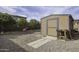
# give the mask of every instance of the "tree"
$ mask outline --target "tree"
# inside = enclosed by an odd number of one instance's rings
[[[10,31],[14,30],[16,26],[16,22],[12,17],[12,16],[6,13],[0,13],[1,26],[2,31]]]
[[[31,29],[39,29],[40,28],[40,24],[39,21],[38,21],[35,19],[31,19],[29,23],[30,30]]]
[[[17,22],[17,24],[19,28],[19,30],[23,30],[23,28],[27,27],[28,23],[26,19],[22,18],[20,18]]]
[[[0,33],[2,30],[2,19],[0,17]]]

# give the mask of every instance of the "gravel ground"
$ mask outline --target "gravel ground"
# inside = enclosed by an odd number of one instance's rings
[[[16,32],[14,35],[14,33],[2,35],[0,35],[0,43],[1,41],[0,46],[0,51],[14,51],[12,52],[16,51],[18,52],[21,51],[19,52],[26,51],[27,51],[27,45],[26,47],[27,43],[37,40],[41,38],[40,32],[30,33],[30,34],[19,32],[21,33],[16,34]]]
[[[52,40],[52,41],[45,44],[38,48],[34,48],[30,46],[27,45],[27,43],[34,42],[32,41],[38,40],[43,37],[41,36],[40,32],[33,32],[35,33],[27,34],[23,34],[17,35],[19,34],[13,35],[0,35],[0,51],[12,51],[17,52],[15,51],[20,52],[25,52],[23,51],[29,52],[27,51],[32,52],[75,52],[79,51],[79,40],[72,40],[68,41],[60,40]]]

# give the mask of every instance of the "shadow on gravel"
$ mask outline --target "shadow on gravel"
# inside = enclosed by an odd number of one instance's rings
[[[74,40],[78,40],[79,38],[79,32],[77,32],[73,34],[72,39]]]
[[[21,35],[28,34],[32,34],[36,32],[40,32],[40,30],[29,30],[27,31],[23,32],[25,31],[21,31],[9,32],[5,32],[4,34],[0,34],[1,35]]]
[[[0,52],[28,52],[28,51],[18,45],[16,44],[18,43],[15,43],[9,39],[14,39],[21,35],[31,34],[35,32],[39,32],[41,30],[34,30],[36,31],[32,31],[22,32],[7,32],[3,34],[0,35]]]
[[[8,39],[0,38],[0,52],[29,52],[25,50],[21,47],[10,40]]]

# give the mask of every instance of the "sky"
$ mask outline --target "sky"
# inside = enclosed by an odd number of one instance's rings
[[[74,19],[79,19],[79,7],[77,6],[0,6],[0,12],[6,13],[14,15],[22,16],[27,17],[28,22],[30,19],[36,19],[40,21],[41,18],[52,14],[71,14],[72,15]]]

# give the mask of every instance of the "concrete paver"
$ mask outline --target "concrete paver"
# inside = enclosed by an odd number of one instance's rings
[[[53,41],[51,40],[56,40],[58,38],[54,37],[50,37],[46,36],[48,37],[43,37],[43,38],[29,43],[27,45],[31,46],[35,48],[37,48],[47,43],[48,42]]]

